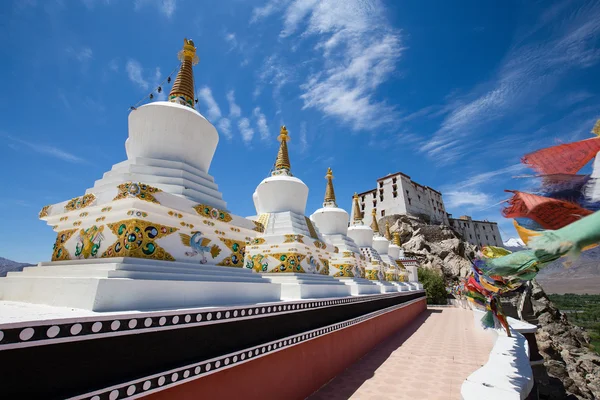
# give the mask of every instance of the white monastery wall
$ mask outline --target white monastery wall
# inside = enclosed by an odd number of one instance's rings
[[[448,224],[448,219],[441,193],[412,181],[409,176],[402,173],[395,173],[377,180],[377,187],[370,191],[364,192],[359,194],[361,209],[364,215],[364,223],[368,225],[371,223],[371,212],[374,206],[377,210],[378,219],[387,215],[400,214],[406,214],[415,216],[424,215],[429,217],[431,223],[437,224],[441,223]]]
[[[486,245],[499,246],[503,245],[499,229],[497,223],[488,221],[477,221],[468,216],[462,216],[458,219],[450,218],[450,226],[455,230],[462,235],[464,239],[470,243],[481,247]]]

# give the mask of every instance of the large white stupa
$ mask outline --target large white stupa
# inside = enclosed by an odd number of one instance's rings
[[[229,213],[217,185],[208,172],[218,141],[218,132],[194,107],[194,81],[192,67],[197,61],[196,50],[192,41],[186,39],[179,55],[181,66],[169,95],[169,101],[157,101],[135,109],[129,114],[129,136],[126,142],[127,160],[117,164],[80,197],[44,207],[39,216],[58,232],[51,261],[0,280],[0,292],[3,299],[104,311],[177,307],[217,304],[229,304],[280,300],[280,287],[242,267],[246,244],[262,228],[255,222]]]

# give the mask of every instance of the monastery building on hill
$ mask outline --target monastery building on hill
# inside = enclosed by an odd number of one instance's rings
[[[444,203],[441,192],[413,181],[411,177],[401,172],[397,172],[378,179],[377,180],[376,188],[359,194],[360,210],[364,217],[364,224],[371,224],[371,216],[374,208],[378,218],[396,214],[419,217],[432,224],[443,224],[451,227],[463,236],[463,240],[480,247],[487,245],[502,246],[502,239],[496,222],[486,221],[477,221],[468,216],[462,216],[457,219],[447,212]],[[354,209],[352,209],[351,221],[354,216]]]

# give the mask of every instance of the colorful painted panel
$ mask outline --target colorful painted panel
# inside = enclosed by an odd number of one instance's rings
[[[83,258],[96,257],[102,241],[104,237],[102,233],[105,226],[96,227],[95,225],[87,229],[81,229],[78,236],[77,241],[75,253],[75,257],[79,259]]]
[[[277,267],[268,272],[286,272],[305,273],[305,271],[301,265],[302,262],[306,256],[298,253],[276,253],[271,255],[280,263]]]
[[[87,194],[83,196],[71,199],[64,207],[65,212],[77,210],[87,207],[91,205],[95,202],[96,198],[94,194]]]
[[[71,258],[69,253],[65,246],[67,241],[69,240],[76,230],[75,228],[71,230],[66,230],[58,232],[57,237],[55,243],[53,247],[53,252],[51,260],[54,261],[59,261],[70,260]]]
[[[213,260],[220,254],[221,248],[215,244],[209,246],[211,239],[204,237],[203,233],[199,231],[193,231],[190,235],[182,233],[179,234],[183,245],[191,249],[184,254],[189,257],[193,257],[200,254],[200,263],[203,264],[208,262],[206,255],[209,253]]]
[[[340,270],[333,275],[335,277],[354,277],[354,266],[351,264],[340,264],[338,265],[334,264],[333,266],[339,269]]]
[[[233,240],[229,239],[221,238],[219,239],[228,247],[231,252],[230,255],[225,258],[220,262],[216,265],[222,266],[235,267],[242,267],[244,262],[246,242]]]
[[[119,200],[127,198],[135,198],[157,204],[161,203],[155,198],[155,194],[161,192],[160,189],[141,183],[127,182],[117,186],[119,192],[117,196],[112,200],[114,201]]]
[[[51,209],[51,205],[45,205],[41,210],[39,214],[39,218],[43,218],[48,216]]]
[[[119,257],[130,257],[154,259],[160,260],[175,261],[174,257],[158,245],[155,241],[177,231],[179,229],[136,219],[121,221],[107,225],[118,238],[107,250],[102,253],[102,258]]]
[[[210,218],[219,220],[225,222],[230,222],[232,219],[231,215],[225,211],[203,204],[199,204],[193,207],[196,212],[200,215]]]

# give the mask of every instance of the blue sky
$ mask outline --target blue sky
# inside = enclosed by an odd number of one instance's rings
[[[326,167],[333,167],[339,205],[349,210],[352,193],[370,190],[378,177],[401,170],[416,181],[442,191],[447,208],[455,216],[466,214],[499,222],[505,240],[515,235],[510,221],[501,218],[499,202],[507,198],[504,189],[528,189],[532,183],[513,178],[528,172],[518,164],[525,152],[558,143],[586,138],[600,112],[600,3],[592,1],[469,1],[453,2],[330,0],[273,1],[111,0],[22,0],[0,4],[0,71],[5,95],[0,97],[0,182],[3,188],[0,198],[0,256],[30,262],[49,259],[55,233],[36,217],[41,206],[80,196],[114,164],[125,159],[128,107],[146,96],[178,63],[176,56],[185,36],[194,39],[201,62],[195,69],[200,111],[218,128],[221,138],[211,170],[233,214],[254,215],[251,196],[257,184],[267,175],[276,155],[278,126],[285,123],[291,135],[290,154],[294,174],[310,186],[307,215],[319,208],[323,199]]]

